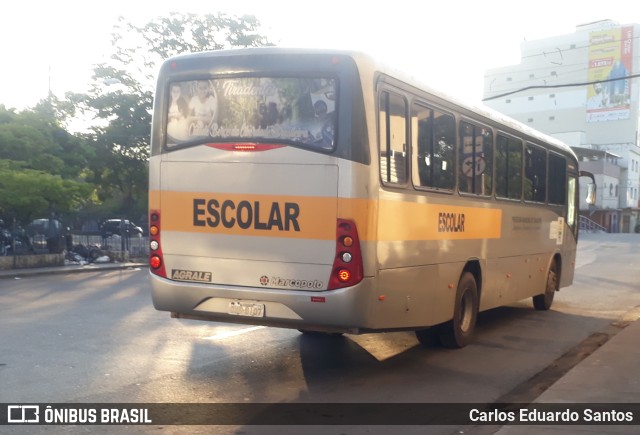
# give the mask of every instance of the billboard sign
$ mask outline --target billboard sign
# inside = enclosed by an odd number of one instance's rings
[[[586,109],[586,122],[600,122],[630,119],[631,81],[628,77],[632,71],[633,39],[633,27],[629,26],[590,32],[590,39],[588,65],[588,83]]]

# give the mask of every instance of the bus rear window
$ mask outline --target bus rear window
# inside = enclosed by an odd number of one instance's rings
[[[290,78],[245,77],[172,82],[169,87],[169,101],[167,112],[167,147],[209,141],[220,142],[238,140],[250,142],[277,142],[298,144],[329,150],[333,149],[335,141],[337,84],[335,78]]]

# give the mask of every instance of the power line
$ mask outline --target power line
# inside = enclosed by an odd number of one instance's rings
[[[624,77],[609,79],[590,81],[586,82],[572,83],[552,85],[534,85],[522,88],[512,91],[508,92],[485,98],[481,101],[487,101],[496,99],[514,94],[528,90],[535,89],[546,89],[553,88],[570,87],[574,87],[585,86],[598,83],[603,83],[636,78],[640,77],[640,74],[632,74]]]
[[[568,52],[570,51],[588,49],[594,45],[590,42],[585,45],[572,45],[567,48],[561,48],[557,46],[552,47],[556,49],[549,52],[543,51],[540,53],[536,53],[527,55],[521,57],[522,60],[526,59],[553,54],[555,52]],[[551,40],[555,41],[556,37],[548,37],[550,38],[545,38],[534,40],[524,42],[525,44],[530,43],[534,44],[538,42],[547,40]],[[640,40],[640,36],[634,36],[631,38],[634,46]],[[623,42],[623,39],[614,39],[609,43],[619,43]],[[555,44],[550,44],[549,48],[550,47]],[[599,30],[595,30],[595,32],[599,32]]]

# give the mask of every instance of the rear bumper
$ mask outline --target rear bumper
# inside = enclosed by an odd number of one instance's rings
[[[334,332],[358,333],[367,330],[374,330],[376,325],[372,321],[373,303],[377,302],[375,293],[372,288],[372,279],[365,278],[355,286],[342,289],[323,291],[286,290],[263,288],[202,284],[173,281],[150,274],[152,286],[152,300],[156,310],[172,312],[172,317],[223,322]],[[229,314],[229,304],[234,301],[264,305],[264,314],[261,318]]]

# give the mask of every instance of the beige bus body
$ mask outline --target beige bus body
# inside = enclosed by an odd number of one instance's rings
[[[150,255],[160,253],[161,267],[151,269],[153,306],[176,317],[292,328],[314,331],[357,333],[406,329],[418,330],[449,322],[455,317],[456,295],[462,275],[471,274],[477,286],[479,312],[548,293],[550,270],[557,280],[554,291],[572,283],[576,251],[577,184],[567,188],[566,204],[560,205],[496,198],[495,191],[484,197],[459,193],[457,188],[446,191],[417,187],[408,167],[408,181],[398,184],[382,182],[379,100],[382,92],[393,92],[406,100],[408,108],[414,100],[452,114],[457,121],[469,120],[487,128],[543,147],[567,160],[568,185],[577,178],[577,162],[569,147],[491,111],[464,105],[397,74],[358,53],[292,50],[272,48],[189,55],[167,60],[160,73],[155,104],[150,165],[150,215],[158,215],[158,246]],[[168,88],[172,82],[190,80],[190,63],[198,62],[192,80],[243,77],[247,75],[292,76],[298,73],[279,66],[279,57],[296,65],[296,57],[313,56],[339,64],[351,63],[357,74],[349,85],[358,84],[357,92],[347,86],[338,72],[337,133],[333,151],[317,151],[293,144],[252,152],[217,148],[214,138],[192,146],[167,147]],[[356,228],[363,274],[356,284],[328,290],[340,250],[336,227],[338,218],[354,223]],[[350,128],[351,137],[361,134],[366,156],[352,159],[344,157],[346,123],[361,112],[363,129]],[[411,166],[416,144],[407,144],[406,161]],[[243,65],[255,59],[255,69],[238,68],[239,56]],[[332,65],[317,74],[328,77]],[[201,65],[217,65],[209,71]]]

